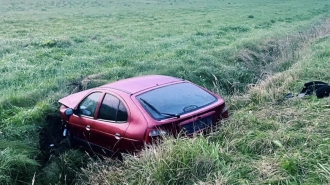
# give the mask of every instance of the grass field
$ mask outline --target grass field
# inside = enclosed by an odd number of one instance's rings
[[[142,1],[125,0],[119,1],[93,0],[24,0],[0,0],[0,116],[0,184],[98,184],[115,184],[119,182],[129,184],[260,184],[328,184],[330,179],[329,152],[329,99],[295,98],[282,102],[276,101],[289,91],[298,92],[305,81],[318,80],[330,82],[330,76],[326,74],[329,67],[330,2],[323,0],[272,0],[211,0],[207,1],[169,0]],[[223,95],[230,106],[231,118],[209,137],[199,137],[189,140],[169,140],[159,147],[144,151],[139,159],[127,155],[124,165],[114,161],[95,161],[81,151],[69,150],[61,143],[57,100],[73,92],[120,79],[146,74],[162,74],[185,78]],[[55,143],[55,147],[48,146]]]

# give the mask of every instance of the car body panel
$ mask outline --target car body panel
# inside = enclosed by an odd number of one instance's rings
[[[117,89],[130,94],[134,94],[144,90],[163,85],[175,82],[182,81],[182,79],[177,78],[168,76],[156,75],[146,75],[148,76],[144,76],[126,79],[111,83],[101,86],[101,88],[106,88]]]
[[[95,124],[93,128],[95,132],[93,139],[95,139],[94,143],[100,146],[113,151],[124,151],[130,148],[135,145],[136,141],[139,139],[136,135],[136,128],[134,134],[130,135],[130,131],[127,135],[126,132],[129,127],[134,129],[135,123],[139,121],[135,116],[131,114],[132,109],[136,113],[134,106],[129,106],[125,100],[125,99],[129,99],[129,95],[120,91],[112,90],[105,89],[105,94],[110,94],[118,98],[122,102],[123,102],[128,114],[128,118],[126,122],[117,122],[98,119],[96,116]],[[97,109],[96,115],[99,113]]]
[[[91,125],[93,126],[93,118],[89,117],[80,116],[76,115],[72,115],[67,122],[69,123],[69,127],[71,135],[76,138],[82,140],[84,140],[88,142],[91,142],[91,137],[90,139],[91,134],[89,130],[87,130],[87,127]]]
[[[76,108],[83,98],[90,94],[93,90],[94,89],[88,89],[90,90],[85,90],[80,92],[69,95],[59,100],[58,102],[66,106],[67,107],[74,109]]]
[[[93,131],[93,135],[91,137],[93,141],[96,145],[101,146],[105,148],[110,150],[115,151],[119,150],[122,140],[125,140],[125,132],[129,125],[129,122],[121,123],[110,122],[101,120],[95,120],[95,123],[91,129]]]

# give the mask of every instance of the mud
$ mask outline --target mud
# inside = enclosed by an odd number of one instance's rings
[[[39,130],[39,148],[40,152],[38,156],[37,155],[37,160],[41,165],[41,167],[45,166],[49,160],[51,156],[58,156],[62,153],[68,150],[69,150],[69,148],[65,141],[65,137],[63,137],[62,132],[62,125],[60,116],[52,115],[48,115],[46,118],[47,125]]]

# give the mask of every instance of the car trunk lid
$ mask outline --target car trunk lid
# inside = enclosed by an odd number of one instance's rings
[[[150,137],[146,140],[155,140],[152,138],[159,137],[165,135],[174,135],[174,137],[180,135],[189,136],[198,133],[202,132],[215,126],[218,121],[222,119],[227,117],[227,113],[225,105],[222,101],[221,103],[215,106],[207,108],[203,111],[201,111],[197,114],[193,112],[191,114],[183,115],[182,117],[178,118],[169,119],[158,122],[157,125],[149,129],[150,130],[146,133],[146,137]]]

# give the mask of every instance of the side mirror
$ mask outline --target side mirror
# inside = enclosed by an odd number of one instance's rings
[[[73,109],[71,108],[69,108],[65,110],[64,113],[66,116],[70,116],[73,115]]]

